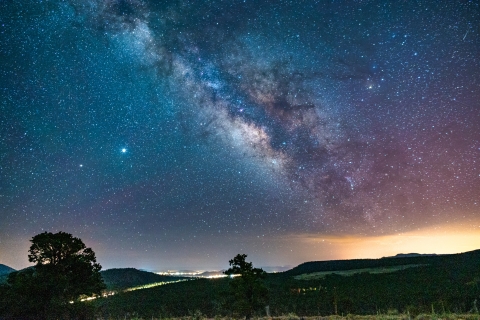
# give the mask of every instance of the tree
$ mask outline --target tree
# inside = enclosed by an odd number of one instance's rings
[[[234,309],[242,315],[248,320],[252,317],[253,313],[263,307],[267,299],[267,290],[262,281],[266,276],[266,272],[260,268],[253,268],[252,262],[246,262],[247,254],[238,254],[233,259],[229,261],[230,268],[224,272],[226,275],[230,275],[232,279],[230,283],[231,294],[233,298],[232,304]]]
[[[10,274],[6,285],[2,288],[4,292],[0,297],[5,306],[0,310],[0,314],[7,318],[38,319],[63,318],[75,318],[90,317],[88,307],[85,303],[79,303],[82,296],[88,296],[99,295],[105,287],[100,273],[101,265],[96,262],[95,254],[91,248],[87,248],[81,240],[65,232],[52,233],[45,232],[34,236],[31,240],[32,244],[29,250],[28,260],[36,265],[21,271]]]

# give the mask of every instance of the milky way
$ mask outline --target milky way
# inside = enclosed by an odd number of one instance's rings
[[[294,234],[385,235],[447,221],[459,222],[478,217],[480,200],[480,36],[480,8],[476,2],[399,2],[365,1],[346,4],[328,1],[201,1],[77,0],[22,4],[1,4],[1,90],[0,227],[2,256],[41,230],[63,230],[75,233],[100,247],[100,252],[130,252],[127,256],[150,262],[199,251],[198,261],[209,259],[227,243],[238,249],[251,249],[259,254],[276,250],[268,239],[277,239]],[[111,253],[109,265],[120,258]]]

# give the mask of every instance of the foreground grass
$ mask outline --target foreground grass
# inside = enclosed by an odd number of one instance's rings
[[[274,317],[253,317],[252,320],[480,320],[480,314],[421,314],[415,317],[410,316],[409,314],[401,314],[391,315],[387,314],[383,315],[355,315],[337,316],[333,315],[329,316],[316,316],[300,317],[292,313],[287,315]],[[183,317],[147,318],[135,317],[135,315],[129,315],[119,318],[95,318],[98,320],[118,320],[122,319],[139,320],[242,320],[246,318],[242,317],[223,317],[207,318],[198,313],[191,314],[193,315]]]

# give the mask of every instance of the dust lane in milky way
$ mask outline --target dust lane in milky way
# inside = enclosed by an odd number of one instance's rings
[[[389,236],[442,225],[459,224],[478,231],[480,191],[480,130],[479,5],[473,2],[455,3],[385,3],[378,1],[344,4],[323,1],[265,2],[99,0],[1,5],[2,41],[2,134],[1,183],[0,254],[27,248],[29,238],[44,229],[69,231],[96,245],[109,266],[125,265],[135,258],[148,265],[172,263],[202,264],[219,263],[243,249],[266,264],[300,262],[288,257],[296,250],[303,253],[297,259],[309,259],[302,247],[312,238]],[[321,259],[328,249],[319,249],[310,259]],[[291,248],[286,239],[304,239]]]

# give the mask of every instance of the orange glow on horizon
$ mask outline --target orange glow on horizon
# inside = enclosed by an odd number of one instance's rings
[[[392,256],[401,253],[440,254],[451,254],[465,252],[480,249],[480,223],[474,222],[467,224],[451,224],[437,225],[403,233],[378,236],[367,236],[347,235],[343,236],[310,234],[296,235],[283,239],[286,247],[291,249],[285,260],[292,264],[297,264],[309,261],[316,261],[378,258]]]

